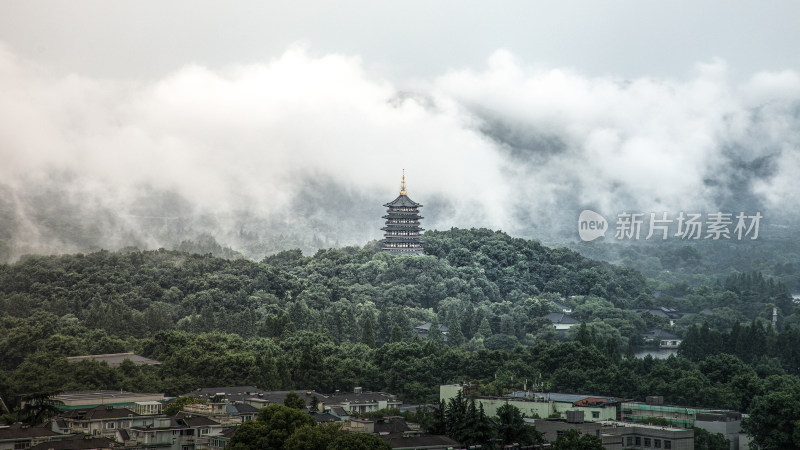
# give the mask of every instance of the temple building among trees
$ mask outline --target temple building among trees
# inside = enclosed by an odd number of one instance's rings
[[[381,229],[385,232],[385,238],[380,241],[383,245],[382,250],[393,254],[401,254],[418,255],[423,253],[421,234],[423,230],[419,225],[422,218],[419,214],[419,210],[423,205],[415,202],[407,196],[404,173],[403,171],[400,194],[395,200],[383,206],[388,207],[387,215],[382,216],[386,221],[386,226]]]

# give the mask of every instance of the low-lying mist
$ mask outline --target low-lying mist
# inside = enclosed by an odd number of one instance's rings
[[[576,241],[577,214],[587,208],[613,216],[620,212],[761,212],[771,223],[790,224],[800,210],[800,89],[800,76],[792,71],[755,73],[744,84],[730,81],[723,60],[698,64],[688,79],[588,77],[569,69],[534,69],[502,49],[490,56],[485,67],[452,70],[436,78],[394,83],[368,74],[358,57],[336,54],[314,57],[298,46],[267,62],[215,70],[191,64],[154,82],[116,81],[79,75],[55,76],[33,62],[20,60],[10,48],[0,47],[0,261],[12,261],[27,253],[55,253],[131,247],[154,248],[213,242],[256,259],[282,249],[361,245],[381,237],[383,206],[398,194],[401,170],[405,167],[409,196],[422,204],[423,228],[486,227],[549,243]]]

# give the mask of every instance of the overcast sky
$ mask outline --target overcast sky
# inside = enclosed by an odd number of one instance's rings
[[[800,61],[797,45],[800,40],[800,3],[789,0],[751,1],[714,0],[490,1],[384,1],[364,0],[280,2],[276,1],[142,0],[117,1],[97,0],[48,1],[30,0],[0,3],[0,36],[17,54],[65,72],[115,78],[157,77],[191,63],[215,67],[233,64],[262,62],[281,55],[291,43],[307,42],[313,54],[340,53],[361,56],[367,69],[399,82],[412,77],[430,77],[454,68],[479,67],[492,52],[503,47],[533,66],[571,68],[589,76],[610,75],[633,78],[645,76],[686,78],[694,64],[720,58],[726,61],[735,77],[743,79],[755,72],[797,69]]]
[[[122,230],[152,192],[168,192],[186,202],[186,216],[251,214],[262,223],[278,214],[312,228],[357,216],[358,221],[329,231],[342,243],[360,243],[380,237],[381,204],[397,194],[400,168],[407,168],[411,197],[427,205],[425,227],[484,226],[547,240],[547,229],[573,226],[582,207],[606,211],[715,211],[755,213],[754,208],[800,212],[800,149],[800,1],[392,1],[68,1],[0,2],[0,189],[6,189],[0,211],[19,225],[12,233],[23,250],[57,248],[59,238],[51,235],[48,246],[35,247],[52,223],[31,200],[44,188],[60,195],[81,213],[116,217],[113,226]],[[307,206],[333,191],[337,194],[336,207],[323,202],[316,212]],[[241,223],[226,223],[220,229],[243,230]],[[139,224],[129,223],[130,232],[141,232]]]

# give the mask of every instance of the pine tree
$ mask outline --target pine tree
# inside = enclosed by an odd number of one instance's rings
[[[447,345],[454,347],[459,347],[464,344],[465,338],[462,332],[460,322],[456,313],[451,310],[448,314],[446,323],[448,328],[448,334]]]
[[[577,333],[575,340],[582,345],[588,346],[593,344],[591,334],[585,322],[581,322],[581,324]]]
[[[391,343],[402,342],[403,340],[403,334],[401,328],[396,324],[392,326],[391,330],[390,341]]]
[[[364,319],[361,340],[360,342],[366,345],[371,348],[375,348],[376,341],[375,343],[374,319],[371,312],[367,312]]]
[[[475,335],[477,337],[484,339],[486,339],[492,335],[492,331],[488,320],[484,315],[482,320]]]
[[[427,337],[428,340],[438,347],[442,346],[444,341],[442,333],[439,327],[438,319],[434,316],[431,322]]]

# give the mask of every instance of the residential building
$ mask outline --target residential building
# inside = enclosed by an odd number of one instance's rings
[[[569,314],[573,312],[572,308],[560,302],[556,301],[552,301],[552,303],[564,313]]]
[[[65,438],[67,435],[53,431],[49,424],[32,426],[17,424],[11,425],[0,425],[0,450],[6,450],[25,449],[42,443]]]
[[[210,450],[224,450],[228,444],[235,433],[235,427],[229,427],[231,428],[226,428],[219,434],[210,436]]]
[[[663,404],[663,396],[648,396],[645,402],[621,402],[620,407],[620,414],[621,420],[628,422],[640,421],[652,418],[661,418],[678,427],[689,428],[700,425],[709,426],[709,432],[716,428],[718,433],[731,434],[738,432],[742,416],[737,411],[719,410]]]
[[[360,414],[390,408],[398,408],[402,405],[402,401],[398,400],[395,395],[390,394],[383,392],[364,392],[361,387],[356,387],[352,393],[345,393],[337,392],[324,397],[325,406],[333,408],[337,406],[342,408],[347,412]]]
[[[579,321],[573,318],[565,313],[549,313],[543,317],[550,320],[554,327],[558,331],[565,331],[576,325],[580,323]]]
[[[148,401],[144,402],[135,402],[132,408],[135,413],[141,415],[158,415],[162,413],[164,406],[164,402],[156,401]]]
[[[260,408],[256,407],[244,402],[222,403],[210,403],[205,403],[193,404],[184,406],[183,411],[188,414],[195,414],[204,416],[216,421],[225,426],[238,424],[248,420],[254,420],[258,415]]]
[[[656,317],[664,318],[668,321],[670,326],[674,326],[677,320],[681,318],[688,313],[680,312],[672,308],[662,306],[657,308],[638,308],[633,310],[640,314],[644,314],[646,312]]]
[[[285,398],[290,391],[268,391],[260,389],[254,386],[229,386],[225,387],[200,388],[182,395],[202,399],[215,406],[214,414],[225,414],[226,405],[230,403],[246,403],[258,409],[274,404],[283,404]],[[294,390],[310,407],[312,399],[316,398],[318,402],[318,410],[323,410],[325,396],[312,390]]]
[[[498,408],[507,404],[514,406],[527,416],[546,418],[555,415],[562,415],[572,411],[583,411],[587,421],[594,421],[613,420],[617,419],[618,406],[622,399],[601,396],[569,394],[533,392],[522,391],[510,394],[502,397],[482,396],[476,397],[476,402],[482,405],[487,416],[496,416]],[[447,402],[460,391],[469,390],[470,385],[440,385],[440,399]]]
[[[62,393],[53,397],[54,400],[61,402],[59,408],[63,410],[91,408],[100,405],[110,405],[116,407],[124,407],[133,408],[137,402],[151,402],[155,401],[162,402],[168,399],[161,393],[135,393],[124,391],[101,390],[97,391],[74,391]]]
[[[381,419],[373,420],[352,419],[346,422],[343,428],[349,431],[376,434],[394,449],[405,449],[409,450],[416,449],[445,449],[462,448],[458,442],[446,436],[429,434],[420,429],[419,424],[409,424],[401,417],[386,417]]]
[[[594,435],[600,439],[604,448],[610,450],[694,450],[694,431],[689,429],[629,423],[616,421],[584,422],[581,411],[568,412],[568,419],[525,419],[527,424],[535,426],[536,430],[542,433],[546,442],[553,442],[567,430],[575,429],[584,434]]]
[[[59,416],[64,422],[67,431],[74,433],[80,433],[95,436],[101,436],[120,442],[124,440],[124,437],[120,436],[120,430],[124,430],[132,427],[134,423],[134,419],[141,416],[130,409],[108,405],[99,405],[92,408],[69,410]]]
[[[122,448],[123,444],[114,441],[104,437],[99,437],[77,434],[60,440],[44,442],[29,448],[29,450],[109,450]]]
[[[418,326],[414,327],[414,332],[422,339],[427,339],[429,332],[430,332],[431,322],[426,322]],[[449,329],[446,324],[439,324],[438,327],[442,335],[444,340],[446,341],[447,334]]]
[[[697,412],[695,416],[694,426],[705,430],[713,434],[720,433],[730,442],[730,450],[738,450],[740,447],[740,443],[743,432],[741,426],[742,414],[734,411],[708,411],[704,412]]]
[[[677,349],[682,341],[681,338],[667,331],[660,329],[652,329],[647,332],[642,334],[642,338],[645,343],[657,343],[660,349]]]
[[[160,417],[144,416],[134,420],[134,424],[128,431],[129,438],[125,442],[125,447],[137,449],[166,448],[173,450],[198,450],[211,448],[211,438],[222,434],[223,428],[221,424],[206,417],[190,414],[180,413],[170,417]]]
[[[405,432],[407,433],[390,433],[379,436],[395,450],[417,450],[421,449],[432,450],[441,450],[458,449],[463,448],[459,442],[445,435],[437,435],[413,433]]]

